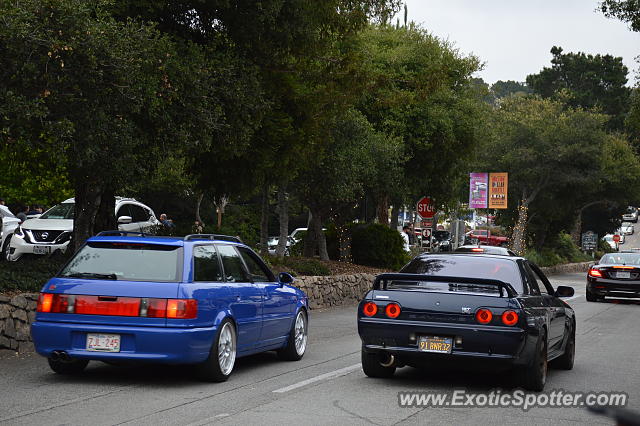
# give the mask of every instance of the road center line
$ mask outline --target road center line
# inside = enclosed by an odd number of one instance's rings
[[[315,382],[332,379],[346,375],[362,367],[360,363],[359,363],[351,366],[330,372],[322,374],[300,382],[272,391],[275,393],[285,393],[298,388],[303,387]]]

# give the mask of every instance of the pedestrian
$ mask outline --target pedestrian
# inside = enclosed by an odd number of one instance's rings
[[[0,199],[0,205],[4,205],[3,206],[5,205],[5,200],[1,198]]]
[[[162,225],[166,228],[171,228],[175,227],[175,225],[171,219],[168,219],[167,215],[164,213],[162,213],[159,218]]]
[[[410,250],[409,241],[410,227],[406,225],[405,225],[402,230],[401,234],[403,241],[403,248],[405,252],[409,252]]]
[[[196,219],[192,228],[192,232],[196,234],[202,234],[203,232],[203,225],[201,221],[197,220]]]
[[[22,206],[19,210],[19,211],[16,215],[17,218],[20,219],[20,224],[27,220],[27,212],[29,211],[29,207],[27,206]]]

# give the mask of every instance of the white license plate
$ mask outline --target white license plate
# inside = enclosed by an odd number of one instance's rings
[[[616,274],[616,278],[629,279],[630,277],[630,272],[617,272]]]
[[[100,334],[88,333],[86,343],[86,350],[89,351],[116,352],[120,352],[120,346],[121,336],[117,334]]]
[[[49,254],[50,252],[50,247],[48,246],[36,246],[38,245],[34,246],[33,251],[34,254]]]

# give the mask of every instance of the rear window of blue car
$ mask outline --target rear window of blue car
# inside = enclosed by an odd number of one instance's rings
[[[522,293],[523,289],[521,274],[517,264],[510,260],[491,257],[485,257],[477,255],[452,255],[450,256],[423,256],[415,258],[400,271],[402,273],[420,274],[438,276],[489,279],[498,280],[510,284],[517,293]]]
[[[60,274],[61,277],[66,277],[90,279],[103,279],[150,282],[177,282],[181,280],[182,248],[178,246],[156,244],[121,242],[88,242],[63,269]]]

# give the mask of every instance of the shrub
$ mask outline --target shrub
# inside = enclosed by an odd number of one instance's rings
[[[331,275],[331,271],[324,263],[319,260],[310,258],[294,257],[286,256],[282,258],[275,256],[266,256],[265,259],[269,266],[276,270],[289,272],[296,276],[300,275],[309,276],[324,276]]]
[[[409,260],[409,255],[403,251],[403,240],[399,232],[381,224],[371,224],[369,225],[359,226],[353,229],[352,238],[351,252],[354,263],[369,266],[396,270],[400,268]]]
[[[568,234],[561,232],[553,241],[549,247],[543,248],[540,252],[533,250],[529,250],[525,253],[525,257],[539,266],[547,267],[565,263],[581,262],[591,260],[591,258],[581,252]]]
[[[38,257],[29,257],[25,256],[16,262],[3,262],[0,266],[0,293],[7,292],[39,292],[43,285],[51,278],[55,276],[67,261],[70,256],[56,252],[48,256]]]

